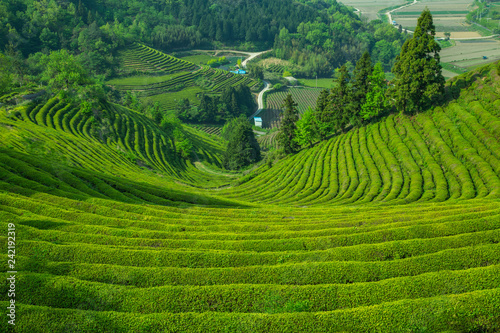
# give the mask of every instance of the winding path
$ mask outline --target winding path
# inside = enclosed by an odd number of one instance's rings
[[[258,108],[256,112],[249,117],[249,120],[256,116],[262,111],[264,107],[263,102],[263,97],[264,93],[272,88],[268,81],[263,81],[265,86],[264,85],[264,89],[259,93],[258,98]]]

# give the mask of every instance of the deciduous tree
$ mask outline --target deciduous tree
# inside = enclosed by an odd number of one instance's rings
[[[302,115],[301,119],[297,121],[296,140],[301,146],[309,145],[311,148],[314,141],[317,139],[317,133],[315,130],[315,117],[313,109],[309,107]]]
[[[369,89],[366,95],[366,99],[365,103],[361,107],[361,116],[365,121],[377,115],[384,110],[387,106],[387,100],[385,94],[387,87],[385,78],[385,74],[381,63],[379,61],[375,66],[373,72],[369,77],[370,84]]]

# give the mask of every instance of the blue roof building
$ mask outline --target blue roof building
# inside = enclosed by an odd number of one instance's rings
[[[254,117],[254,120],[255,126],[260,127],[262,127],[262,118],[260,117]]]
[[[241,69],[237,69],[239,70],[231,71],[230,71],[231,73],[238,74],[246,74],[246,71]]]

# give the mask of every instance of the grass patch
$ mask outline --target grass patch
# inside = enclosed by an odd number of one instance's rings
[[[192,55],[181,57],[180,59],[188,61],[193,63],[197,65],[205,65],[209,60],[217,58],[207,54],[194,54],[196,55]]]
[[[333,87],[334,85],[333,78],[318,78],[317,80],[315,79],[299,79],[298,82],[302,85],[308,87],[315,87],[328,89]]]

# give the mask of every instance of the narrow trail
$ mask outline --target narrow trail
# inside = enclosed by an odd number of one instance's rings
[[[393,21],[392,16],[392,12],[411,6],[417,3],[417,0],[414,0],[412,3],[408,4],[402,6],[391,10],[387,12],[386,13],[387,17],[388,15],[389,22],[391,25]],[[409,33],[413,33],[413,31],[407,30],[405,30]],[[397,28],[397,26],[393,26],[396,28]]]

